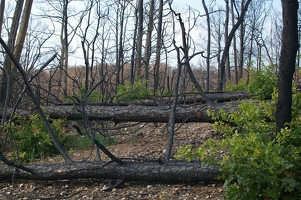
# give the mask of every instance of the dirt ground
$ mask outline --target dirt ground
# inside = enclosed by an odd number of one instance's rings
[[[11,199],[15,200],[20,199],[93,199],[116,200],[132,200],[139,199],[162,200],[166,199],[179,200],[223,199],[224,190],[221,184],[217,183],[168,184],[144,182],[125,182],[118,188],[114,188],[110,191],[104,191],[111,180],[87,179],[82,180],[39,181],[17,180],[0,180],[0,199]],[[120,158],[158,159],[164,157],[168,137],[165,124],[143,124],[128,123],[124,124],[110,125],[106,132],[100,131],[115,139],[115,144],[107,148],[115,155]],[[198,146],[202,144],[207,138],[216,137],[216,135],[212,128],[211,124],[205,123],[190,123],[188,124],[178,125],[174,140],[173,156],[178,147],[189,144]],[[75,160],[95,160],[94,154],[94,150],[74,150],[71,157]],[[39,163],[55,163],[62,162],[62,158],[58,156],[36,161]],[[105,155],[101,155],[103,160],[107,159]]]

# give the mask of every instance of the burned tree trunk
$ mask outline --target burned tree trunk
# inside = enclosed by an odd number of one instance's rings
[[[202,166],[200,162],[171,161],[162,163],[157,161],[151,162],[124,162],[122,166],[114,162],[77,162],[48,165],[25,165],[25,167],[32,169],[34,173],[30,173],[7,165],[0,165],[0,179],[6,179],[10,178],[40,180],[52,180],[71,179],[88,178],[111,179],[120,179],[126,181],[138,181],[157,182],[172,183],[195,182],[214,182],[221,181],[217,179],[221,174],[219,170],[219,166],[211,165],[206,165]]]
[[[248,99],[252,97],[253,95],[247,93],[247,92],[242,91],[240,92],[218,92],[206,93],[206,96],[210,98],[212,101],[220,103],[225,102],[234,101],[244,99]],[[164,96],[166,97],[160,97],[155,103],[153,99],[134,100],[115,103],[111,104],[112,105],[118,105],[122,106],[135,105],[149,106],[166,105],[170,105],[174,102],[174,97],[168,97]],[[179,97],[179,104],[195,104],[204,103],[205,101],[203,97],[199,95],[196,95],[192,93],[188,93]],[[90,104],[97,105],[105,105],[109,106],[109,104],[105,104],[99,103],[95,102],[97,103],[92,103]],[[59,104],[62,105],[68,105],[66,104]]]
[[[87,117],[91,120],[103,120],[112,121],[117,123],[122,122],[163,122],[168,122],[170,117],[171,110],[171,106],[139,106],[135,105],[123,106],[108,106],[88,105],[84,108],[86,108]],[[237,108],[238,102],[230,102],[226,103],[213,103],[209,105],[205,104],[190,106],[177,106],[176,110],[175,121],[176,123],[189,122],[213,122],[212,118],[208,114],[208,110],[216,111],[217,113],[221,108],[227,112],[233,109],[236,110]],[[78,119],[82,119],[82,115],[80,105],[65,105],[61,106],[44,106],[44,113],[52,118],[65,118],[74,120]],[[33,113],[32,111],[18,110],[18,114],[25,117]]]

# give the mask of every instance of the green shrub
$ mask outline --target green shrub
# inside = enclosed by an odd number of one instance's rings
[[[28,162],[32,161],[37,158],[40,158],[57,154],[58,152],[44,126],[43,122],[37,113],[33,115],[31,115],[29,120],[21,119],[19,121],[20,124],[16,125],[14,123],[12,132],[13,131],[16,142],[16,146],[18,150],[18,156],[21,162]],[[51,123],[51,127],[58,141],[62,144],[67,143],[69,136],[64,133],[63,127],[65,123],[65,119],[56,119]]]
[[[90,95],[88,97],[86,101],[89,102],[100,102],[103,97],[103,94],[102,96],[101,92],[95,90],[93,91],[92,91]],[[72,95],[71,100],[77,100],[75,101],[79,100],[82,100],[86,94],[87,92],[84,86],[81,88],[76,92]]]
[[[228,92],[246,91],[248,91],[248,80],[246,79],[240,79],[238,83],[239,84],[231,83],[233,82],[227,83],[227,85],[225,91]]]
[[[120,101],[133,100],[146,99],[150,97],[152,93],[151,92],[148,88],[147,90],[147,83],[146,81],[136,80],[132,86],[130,83],[126,83],[125,85],[119,84],[117,87],[117,99],[120,103]]]
[[[231,92],[242,91],[247,91],[251,94],[253,94],[255,99],[261,100],[265,100],[273,98],[272,97],[273,90],[277,85],[277,75],[273,66],[262,66],[262,67],[258,72],[256,69],[252,68],[249,69],[249,78],[247,79],[241,79],[238,84],[229,83],[227,86],[225,91]]]
[[[66,144],[67,147],[73,149],[84,149],[91,148],[93,145],[94,144],[92,140],[87,136],[71,136],[71,138]],[[95,137],[101,144],[105,146],[109,146],[111,145],[115,142],[113,138],[112,138],[97,134]]]
[[[265,100],[267,99],[271,99],[272,97],[273,90],[277,85],[277,75],[275,71],[275,67],[273,66],[264,66],[259,70],[261,71],[256,71],[255,69],[251,69],[249,73],[250,73],[250,76],[248,86],[248,90],[251,94],[255,94],[257,99]]]
[[[203,161],[218,163],[223,174],[224,184],[226,191],[225,198],[231,199],[301,199],[301,117],[299,112],[301,107],[300,94],[294,95],[293,115],[294,119],[289,125],[289,128],[285,128],[275,136],[275,126],[273,114],[275,110],[275,102],[258,102],[260,103],[246,101],[241,103],[239,107],[239,111],[232,111],[228,113],[222,110],[217,114],[212,112],[210,113],[217,122],[215,123],[216,131],[224,135],[223,139],[210,139],[206,141],[204,145],[197,148],[192,148],[192,146],[182,147],[178,150],[177,158],[185,158],[188,160],[199,159]],[[222,157],[217,156],[223,153]]]

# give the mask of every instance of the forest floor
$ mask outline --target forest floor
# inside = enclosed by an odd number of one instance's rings
[[[0,199],[6,200],[11,199],[15,200],[20,199],[90,199],[121,200],[150,199],[159,200],[163,199],[182,200],[223,199],[224,190],[222,184],[218,183],[165,184],[161,183],[139,182],[126,182],[118,188],[114,188],[110,191],[102,191],[109,184],[109,180],[89,179],[81,179],[79,180],[41,181],[19,180],[2,180],[0,183]],[[115,155],[120,158],[159,159],[157,158],[163,158],[167,144],[168,137],[165,124],[143,123],[138,124],[130,123],[114,125],[105,133],[114,139],[115,143],[107,148]],[[208,138],[217,137],[210,123],[189,123],[187,124],[179,125],[174,138],[174,147],[173,155],[178,147],[185,145],[192,145],[199,146]],[[95,160],[93,150],[72,150],[72,158],[75,160]],[[38,163],[58,163],[63,161],[61,157],[55,156],[56,157],[47,158],[35,161]],[[103,160],[107,159],[105,155],[101,155]]]

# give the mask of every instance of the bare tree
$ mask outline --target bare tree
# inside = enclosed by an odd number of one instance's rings
[[[235,83],[238,84],[238,79],[239,81],[238,74],[238,66],[237,59],[238,61],[237,54],[237,48],[236,43],[237,43],[236,39],[236,35],[234,32],[233,41],[233,55],[234,53],[233,59],[235,74]],[[234,26],[235,22],[235,14],[234,10],[235,12],[234,4],[235,2],[231,0],[231,18],[232,26]]]
[[[143,58],[144,64],[144,79],[148,81],[149,77],[149,68],[151,53],[152,35],[154,24],[154,16],[155,4],[155,0],[150,0],[148,19],[148,24],[146,38],[145,43],[145,47],[144,60]]]
[[[156,50],[155,62],[154,71],[154,93],[156,96],[159,85],[159,78],[160,64],[161,58],[162,40],[162,30],[163,12],[163,0],[159,0],[158,20],[157,29],[157,33]]]
[[[137,70],[136,69],[136,63],[135,65],[136,61],[135,59],[136,57],[136,50],[138,45],[137,44],[137,39],[138,23],[136,23],[134,27],[134,30],[132,44],[131,60],[131,64],[130,71],[131,69],[130,76],[130,81],[133,86],[135,79],[135,74]],[[135,22],[138,22],[138,8],[135,8],[134,17],[135,15]]]
[[[115,32],[116,36],[116,66],[117,70],[116,79],[116,84],[124,83],[123,78],[123,71],[124,59],[125,51],[124,47],[126,27],[127,23],[126,9],[128,9],[129,3],[128,1],[117,1],[116,16]],[[122,81],[119,81],[121,77]]]
[[[229,39],[228,37],[230,36],[228,36],[229,30],[229,17],[230,11],[229,6],[230,8],[229,4],[229,0],[225,0],[225,15],[224,30],[225,28],[224,34],[224,38],[225,46],[226,46]],[[223,76],[226,76],[229,81],[231,78],[230,67],[230,63],[229,52],[227,56],[226,54],[225,63],[226,74]]]
[[[190,56],[189,53],[190,45],[189,47],[190,40],[190,36],[186,31],[184,23],[181,16],[181,13],[176,13],[172,8],[170,3],[169,5],[170,9],[173,14],[177,19],[180,25],[181,33],[181,39],[182,45],[183,46],[179,47],[176,45],[175,38],[173,40],[173,44],[175,48],[177,55],[177,64],[178,66],[176,79],[175,86],[175,96],[171,113],[169,121],[169,137],[168,146],[166,151],[165,160],[169,160],[170,159],[173,143],[175,120],[176,111],[178,104],[178,94],[179,90],[180,78],[183,65],[184,66],[185,66],[190,78],[193,83],[195,87],[203,98],[207,103],[211,103],[211,99],[206,95],[197,81],[191,69],[190,62],[190,61],[193,57],[202,53],[204,52],[197,52]],[[183,58],[181,58],[181,54],[180,50],[181,50],[183,54]],[[173,25],[173,30],[175,30],[174,26],[176,25]]]
[[[142,78],[142,51],[143,27],[143,0],[138,0],[137,3],[138,14],[137,33],[137,42],[135,63],[135,67],[137,72],[137,76],[138,78]]]
[[[0,35],[1,37],[3,25],[4,19],[5,3],[5,0],[1,0],[0,5],[0,25],[1,23],[0,28]]]
[[[26,0],[23,14],[21,23],[20,28],[16,42],[15,48],[13,53],[18,62],[20,61],[22,51],[26,35],[28,27],[30,16],[33,0]]]
[[[12,86],[14,82],[13,80],[14,76],[16,73],[16,69],[11,61],[10,57],[6,54],[3,66],[3,72],[0,78],[1,78],[0,87],[0,105],[3,110],[1,109],[3,113],[3,116],[6,116],[6,109],[8,106],[10,99],[12,91]],[[10,31],[8,38],[8,48],[13,50],[15,48],[15,44],[20,20],[24,2],[23,0],[19,0],[18,2],[17,0],[13,18]],[[20,28],[20,33],[24,35],[19,37],[22,38],[25,37],[27,29],[26,21],[28,20],[30,14],[31,7],[27,7],[29,10],[28,11],[24,10],[24,12],[23,29],[21,30]],[[5,118],[2,118],[2,125],[4,122]],[[20,42],[24,42],[25,41],[20,39],[19,43]],[[22,44],[18,44],[22,46],[24,45]]]
[[[220,63],[219,64],[220,73],[219,84],[218,90],[221,91],[223,91],[226,81],[226,76],[225,72],[226,64],[227,57],[229,56],[229,51],[233,37],[235,32],[239,27],[243,21],[244,19],[245,14],[247,11],[248,7],[252,0],[247,0],[247,1],[243,7],[243,8],[235,24],[232,28],[227,38],[227,39],[223,52]]]
[[[68,30],[68,12],[69,0],[63,0],[61,1],[62,11],[61,31],[60,37],[61,45],[60,68],[61,66],[61,68],[59,71],[59,87],[62,87],[63,93],[63,94],[67,92],[67,78],[68,60],[69,53]],[[59,88],[59,93],[58,95],[59,97],[61,92]]]
[[[207,45],[206,52],[207,50],[206,61],[206,65],[207,71],[206,76],[207,74],[206,83],[206,91],[209,92],[210,88],[210,66],[211,48],[211,32],[210,15],[208,9],[208,7],[206,5],[205,0],[202,0],[202,4],[205,11],[206,16],[207,28]]]
[[[244,52],[245,48],[244,41],[245,31],[244,24],[244,20],[242,20],[240,27],[240,32],[239,36],[240,42],[240,52],[239,56],[240,54],[239,63],[239,77],[242,78],[243,72],[244,56]],[[246,0],[242,0],[241,3],[241,13],[243,12],[244,8],[244,1]]]

